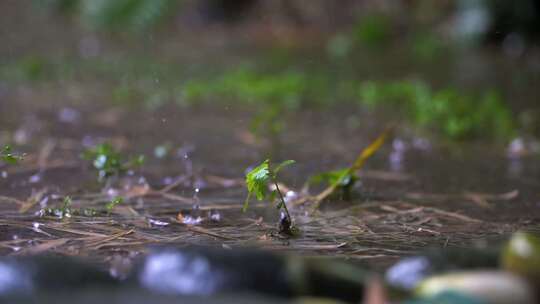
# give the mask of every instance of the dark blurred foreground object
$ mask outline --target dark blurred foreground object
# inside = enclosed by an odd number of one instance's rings
[[[540,302],[540,236],[524,232],[516,232],[503,249],[501,256],[501,266],[506,270],[524,277],[533,287],[536,291],[537,298]]]
[[[515,0],[513,1],[501,0],[484,1],[489,8],[491,16],[491,21],[490,28],[487,34],[488,39],[503,42],[510,34],[518,35],[521,39],[539,41],[540,39],[540,1],[536,0]]]
[[[205,247],[177,248],[157,247],[150,250],[148,255],[135,263],[122,279],[113,278],[108,272],[73,258],[40,256],[30,257],[10,257],[0,258],[0,303],[71,303],[76,299],[78,304],[90,302],[109,297],[106,303],[146,303],[152,298],[152,304],[181,302],[195,303],[203,300],[208,303],[248,302],[255,294],[264,298],[258,302],[278,303],[287,300],[308,297],[331,299],[358,304],[366,293],[368,283],[373,281],[374,275],[352,264],[325,257],[312,258],[290,255],[281,255],[266,251],[243,249],[226,250],[221,248]],[[401,260],[386,271],[385,281],[388,293],[381,291],[383,299],[386,295],[405,303],[467,303],[472,304],[525,303],[535,303],[535,292],[539,291],[540,265],[540,241],[538,236],[518,231],[501,250],[475,249],[438,249]],[[307,299],[304,303],[322,303]]]
[[[26,257],[5,257],[0,260],[0,296],[15,294],[31,294],[36,291],[44,290],[51,291],[67,291],[81,287],[92,288],[114,287],[119,283],[107,273],[99,270],[92,266],[74,259],[63,257],[41,256],[30,256]]]
[[[33,299],[52,293],[60,295],[68,292],[72,297],[94,290],[119,294],[130,293],[133,289],[167,297],[192,297],[241,294],[257,294],[280,299],[305,296],[332,298],[350,302],[357,302],[361,300],[365,283],[368,276],[366,272],[351,265],[325,258],[305,258],[293,256],[279,255],[269,252],[253,250],[228,250],[206,247],[185,249],[169,248],[157,248],[152,250],[147,257],[140,261],[123,282],[113,278],[107,273],[75,259],[54,257],[32,257],[0,259],[0,299]]]
[[[224,293],[252,292],[282,297],[312,296],[338,299],[355,303],[363,297],[363,288],[368,277],[366,272],[351,265],[325,258],[304,258],[293,256],[283,256],[268,252],[251,250],[220,250],[205,248],[195,248],[193,249],[157,249],[146,258],[138,269],[136,276],[139,283],[148,289],[158,293],[182,295],[208,295]]]
[[[415,256],[402,259],[386,271],[385,278],[391,298],[401,299],[416,298],[417,300],[405,303],[482,303],[487,304],[510,303],[537,303],[535,299],[540,299],[540,239],[531,233],[517,232],[510,239],[500,250],[478,249],[458,249],[434,250]]]

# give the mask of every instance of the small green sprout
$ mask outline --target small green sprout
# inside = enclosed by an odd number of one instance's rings
[[[70,218],[74,212],[73,211],[71,205],[72,207],[72,200],[70,196],[65,196],[60,207],[53,208],[49,208],[41,209],[40,212],[41,216],[54,216],[59,218],[60,219],[66,218]]]
[[[144,155],[140,155],[127,161],[125,159],[122,155],[113,148],[111,144],[107,143],[102,143],[91,149],[86,150],[83,154],[83,158],[92,162],[93,167],[98,170],[98,180],[102,181],[107,178],[114,176],[118,176],[126,171],[135,167],[140,166],[144,163],[145,157]]]
[[[106,204],[106,209],[108,214],[112,213],[113,209],[118,205],[124,202],[124,198],[119,196],[112,199],[111,201]]]
[[[342,169],[324,172],[316,175],[311,176],[309,180],[308,179],[308,184],[322,184],[327,187],[331,185],[336,184],[338,189],[340,189],[344,200],[350,200],[352,188],[358,180],[358,176],[356,174],[348,172],[348,168],[344,168],[346,169]]]
[[[0,160],[8,164],[13,165],[17,164],[19,161],[23,160],[23,156],[19,155],[13,154],[11,146],[7,145],[5,145],[0,152]]]
[[[358,178],[356,174],[356,171],[360,170],[369,158],[378,151],[393,131],[393,127],[389,127],[378,136],[378,137],[359,153],[357,157],[351,166],[343,169],[323,173],[311,178],[311,182],[326,182],[329,186],[314,197],[314,204],[313,208],[316,209],[320,206],[321,202],[331,195],[333,195],[338,189],[342,189],[345,196],[350,196],[350,190],[354,183]]]
[[[274,167],[271,167],[269,158],[250,171],[246,175],[246,185],[248,190],[248,194],[243,207],[243,211],[245,212],[249,205],[249,201],[254,194],[258,200],[270,199],[270,201],[274,201],[277,195],[279,199],[276,208],[279,210],[283,209],[284,215],[280,220],[280,232],[287,234],[293,234],[291,217],[285,202],[284,196],[280,190],[277,180],[277,174],[285,167],[295,163],[295,160],[287,160]],[[268,192],[269,183],[274,186],[274,190]]]

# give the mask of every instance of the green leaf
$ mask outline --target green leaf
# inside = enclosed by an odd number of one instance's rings
[[[62,211],[63,210],[69,210],[70,207],[72,203],[72,200],[70,196],[66,196],[63,201]]]
[[[119,175],[129,170],[142,165],[145,160],[145,155],[140,155],[125,161],[128,158],[116,151],[112,145],[108,143],[102,143],[93,148],[84,151],[82,157],[91,162],[93,166],[98,172],[98,180],[103,181],[103,179],[116,175]]]
[[[267,191],[267,182],[271,179],[269,167],[269,161],[268,159],[256,167],[246,174],[246,183],[248,191],[248,196],[244,204],[244,210],[246,210],[248,206],[250,197],[254,194],[258,200],[262,200],[266,197]]]
[[[267,183],[270,178],[269,164],[269,160],[265,160],[263,163],[252,170],[246,175],[246,182],[248,189],[248,191],[255,194],[258,200],[262,200],[266,197]]]
[[[276,189],[274,189],[274,190],[270,192],[269,199],[270,201],[274,201],[276,198],[278,193]]]
[[[297,162],[293,160],[287,160],[285,161],[284,161],[278,165],[273,169],[274,176],[276,176],[281,169],[283,169],[283,168],[293,164]]]
[[[119,196],[120,197],[116,197],[110,201],[110,202],[106,204],[106,209],[108,213],[111,213],[114,208],[118,205],[122,203],[124,200],[124,198]]]
[[[131,159],[129,163],[130,166],[133,167],[138,167],[143,165],[145,161],[145,155],[143,155],[141,154],[136,157]]]
[[[13,154],[12,151],[11,146],[7,145],[6,144],[0,152],[0,159],[4,162],[8,164],[13,165],[17,164],[19,161],[23,159],[23,156]]]
[[[324,172],[313,176],[309,179],[309,184],[324,184],[328,186],[330,185],[337,184],[341,186],[346,186],[354,180],[355,176],[348,173],[349,168],[342,169]]]

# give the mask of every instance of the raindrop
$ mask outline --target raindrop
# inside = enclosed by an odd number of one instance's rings
[[[33,175],[29,177],[29,178],[28,182],[31,183],[37,183],[41,181],[41,174],[39,173],[37,173]]]
[[[72,108],[65,107],[60,110],[58,114],[58,119],[60,122],[67,123],[74,123],[78,121],[80,117],[80,113],[76,110]]]
[[[521,157],[521,156],[525,154],[526,149],[525,145],[525,141],[521,138],[517,138],[513,139],[510,143],[507,149],[507,156],[512,159],[516,159]]]
[[[148,221],[151,226],[164,227],[169,225],[169,223],[167,222],[162,221],[153,219],[148,219]]]
[[[286,192],[284,199],[286,203],[292,201],[296,200],[298,198],[298,194],[294,191],[290,190]]]
[[[429,151],[430,151],[432,147],[430,142],[428,139],[422,138],[414,138],[412,144],[413,147],[418,150]]]
[[[47,207],[48,199],[49,201],[49,196],[45,196],[44,198],[40,200],[39,204],[41,208],[45,208]]]
[[[194,211],[198,211],[200,208],[200,200],[198,196],[200,189],[199,188],[195,188],[194,190],[193,201],[194,201],[193,208]]]
[[[85,148],[94,147],[96,145],[96,141],[95,140],[92,136],[88,135],[85,135],[82,140],[82,144]]]
[[[396,151],[394,151],[390,153],[389,158],[390,167],[392,171],[402,171],[403,167],[404,153]]]
[[[405,152],[407,148],[407,144],[404,140],[397,138],[393,140],[392,145],[393,150],[397,152]]]
[[[27,143],[30,139],[30,135],[28,131],[24,129],[21,128],[21,129],[16,130],[14,134],[14,142],[19,145],[23,145]]]
[[[183,224],[190,225],[197,225],[203,222],[203,218],[199,216],[195,217],[190,215],[186,215],[181,217],[182,221]]]
[[[209,217],[211,221],[215,222],[219,222],[221,219],[221,214],[216,210],[210,210],[208,213],[208,217]]]
[[[164,178],[163,179],[162,181],[163,185],[170,185],[173,181],[174,179],[172,177],[168,176]]]

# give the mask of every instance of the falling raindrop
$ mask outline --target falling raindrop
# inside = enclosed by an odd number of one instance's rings
[[[37,173],[33,175],[29,177],[29,178],[28,182],[31,183],[37,183],[41,181],[41,173]]]
[[[199,187],[194,189],[193,202],[193,210],[195,211],[199,211],[200,207],[200,200],[198,196],[200,191]]]
[[[67,123],[75,123],[79,120],[80,116],[80,113],[75,109],[67,107],[65,107],[60,110],[58,114],[58,119],[60,122]]]
[[[525,142],[523,139],[518,137],[518,138],[513,139],[510,143],[507,149],[507,156],[511,159],[517,159],[524,155],[526,151],[526,147]]]
[[[286,192],[284,199],[286,203],[292,201],[296,200],[298,198],[298,194],[294,191],[290,190]]]

